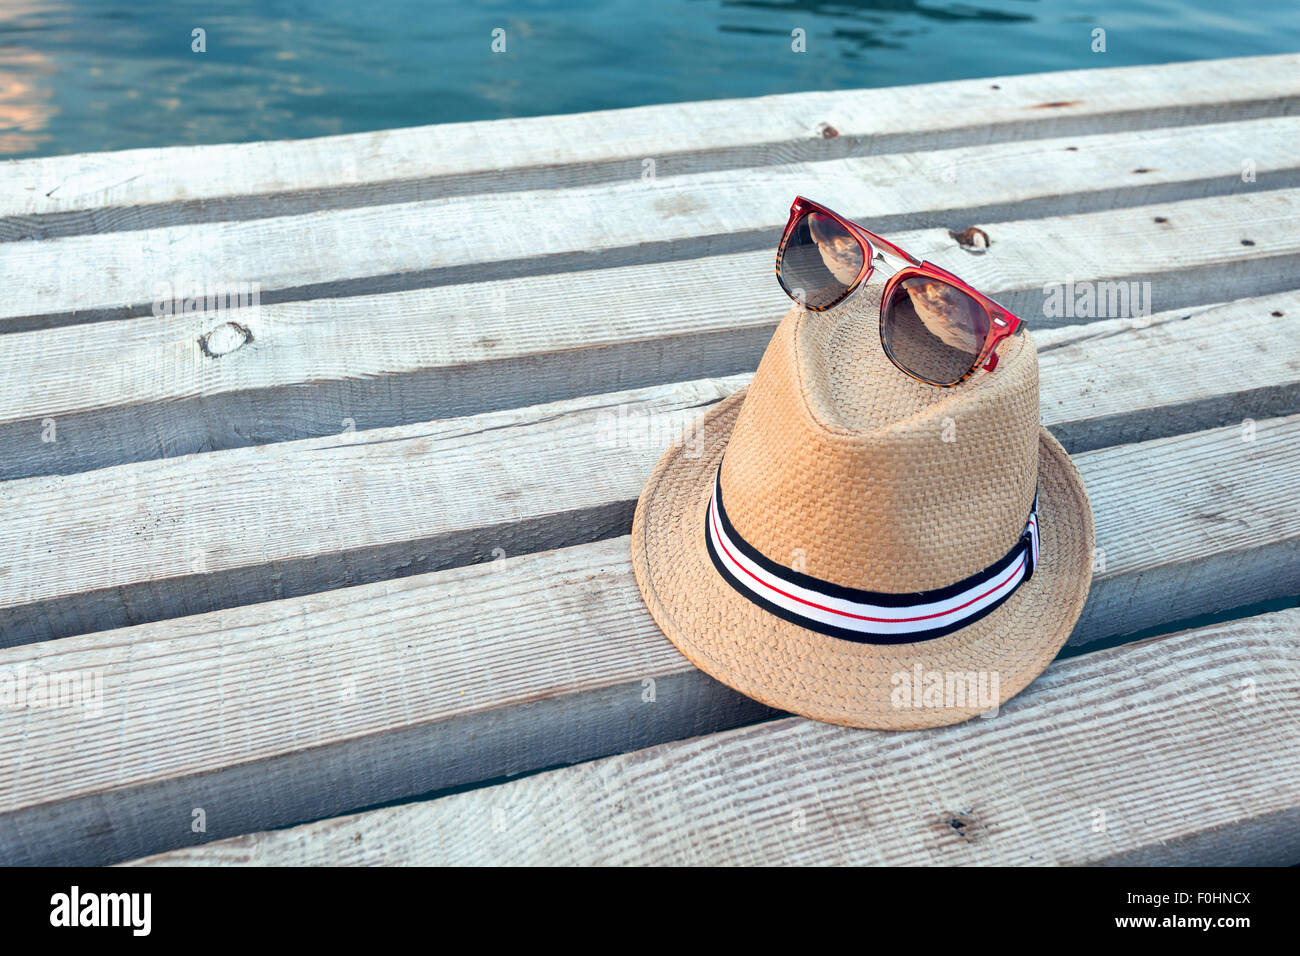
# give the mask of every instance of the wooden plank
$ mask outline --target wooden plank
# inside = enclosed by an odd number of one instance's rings
[[[123,626],[484,560],[498,546],[511,553],[565,546],[625,532],[640,487],[662,449],[707,405],[746,383],[744,377],[691,382],[439,421],[131,464],[68,476],[28,478],[0,484],[8,519],[0,528],[0,644],[7,645]],[[1296,408],[1299,339],[1255,302],[1230,318],[1217,312],[1092,339],[1048,353],[1042,374],[1044,419],[1075,450],[1193,427],[1267,416]],[[303,508],[284,508],[285,489],[292,489]],[[1139,365],[1153,369],[1151,378],[1128,373]],[[33,435],[27,455],[42,451]]]
[[[1240,299],[1231,302],[1212,302],[1152,315],[1137,315],[1130,318],[1086,320],[1075,325],[1042,327],[1036,323],[1030,331],[1040,354],[1040,362],[1044,352],[1050,352],[1062,346],[1092,339],[1109,337],[1118,330],[1138,329],[1150,325],[1160,325],[1174,317],[1191,317],[1210,310],[1228,308],[1238,304],[1248,306],[1252,300]],[[1276,298],[1279,303],[1287,303],[1290,299],[1289,293],[1281,293]],[[1261,296],[1256,299],[1261,304],[1272,301],[1274,296]]]
[[[358,430],[404,424],[752,370],[788,304],[765,263],[761,286],[751,274],[727,274],[730,256],[674,263],[542,276],[379,295],[262,306],[258,315],[239,315],[253,341],[216,359],[202,353],[198,339],[227,323],[231,316],[204,312],[161,320],[151,317],[0,336],[0,478],[72,472],[124,462],[338,433],[349,418]],[[713,291],[693,301],[679,299],[669,275],[692,289]],[[48,419],[56,423],[58,442],[38,441]]]
[[[994,717],[918,733],[867,732],[792,718],[577,765],[494,787],[169,853],[140,863],[165,864],[601,865],[774,864],[928,865],[1235,864],[1291,865],[1300,859],[1300,610],[1289,610],[1060,661]]]
[[[450,286],[382,295],[266,305],[238,316],[252,341],[215,357],[199,341],[228,327],[229,313],[197,313],[0,336],[0,478],[72,473],[106,465],[336,433],[348,419],[363,430],[754,369],[787,300],[771,276],[771,251]],[[971,280],[1029,318],[1038,338],[1047,326],[1089,320],[1044,313],[1052,283],[1128,280],[1150,283],[1130,304],[1148,309],[1163,302],[1177,312],[1226,295],[1296,285],[1290,263],[1300,268],[1300,237],[1289,223],[1259,224],[1266,202],[1244,202],[1242,197],[987,227],[998,240],[983,257],[965,254],[942,229],[904,235],[905,244],[958,271],[979,274]],[[1299,316],[1293,292],[1239,303],[1223,320],[1256,308],[1283,313],[1268,324],[1291,325]],[[1267,359],[1246,373],[1259,386],[1266,370],[1284,390],[1295,372]],[[1240,242],[1246,229],[1275,243],[1263,259]],[[1295,410],[1276,403],[1254,411],[1257,417]],[[1212,351],[1229,345],[1211,335],[1204,342]],[[1200,379],[1212,371],[1207,363],[1191,370]],[[1095,334],[1109,334],[1116,326],[1102,323]],[[1201,417],[1192,428],[1222,423]],[[1096,438],[1074,447],[1098,447]]]
[[[189,843],[193,808],[206,809],[208,835],[227,835],[315,817],[449,784],[527,771],[750,722],[771,713],[692,669],[662,637],[635,595],[625,537],[597,544],[246,608],[0,652],[0,673],[26,673],[103,675],[103,712],[88,720],[80,709],[0,710],[0,739],[15,745],[0,761],[0,860],[109,862]],[[644,677],[655,680],[656,703],[642,702]],[[46,748],[72,733],[81,743]]]
[[[1300,500],[1294,492],[1300,485],[1300,455],[1282,446],[1300,442],[1300,416],[1255,421],[1247,417],[1237,425],[1090,452],[1076,457],[1095,511],[1097,549],[1094,566],[1108,570],[1118,555],[1127,573],[1123,585],[1096,586],[1068,643],[1085,644],[1116,633],[1114,620],[1121,619],[1127,632],[1300,593]],[[1139,510],[1161,513],[1160,528],[1147,535],[1141,519],[1122,522],[1113,519],[1124,511],[1113,503],[1124,496],[1142,496]],[[1189,473],[1197,461],[1206,463],[1205,470]]]
[[[576,188],[479,195],[252,220],[163,227],[131,233],[80,236],[0,245],[0,281],[10,293],[0,305],[0,326],[9,331],[153,313],[162,281],[178,288],[260,282],[262,302],[385,292],[415,287],[762,249],[769,253],[795,193],[814,193],[882,232],[1105,211],[1113,208],[1212,197],[1237,197],[1262,205],[1259,229],[1290,212],[1279,198],[1300,184],[1300,163],[1292,144],[1300,137],[1300,116],[1230,123],[1000,144],[755,168],[740,177],[730,171]],[[1236,155],[1247,140],[1259,172],[1255,182],[1243,182]],[[1254,236],[1258,258],[1272,253],[1263,239]]]
[[[1262,419],[1300,412],[1300,290],[1210,306],[1045,330],[1032,333],[1039,350],[1042,420],[1071,453],[1239,423],[1245,418]]]
[[[632,504],[660,451],[705,407],[742,384],[722,378],[446,420],[133,464],[74,475],[0,482],[0,562],[0,645],[39,640],[267,600],[486,560],[499,547],[512,554],[615,536],[630,528]]]
[[[0,675],[99,675],[103,709],[88,720],[79,707],[0,710],[0,857],[14,862],[101,863],[328,815],[443,788],[591,758],[752,722],[769,712],[694,670],[661,635],[639,598],[625,537],[396,580],[0,651]],[[1233,428],[1084,453],[1076,458],[1090,492],[1105,563],[1093,582],[1082,640],[1114,636],[1147,624],[1232,606],[1244,588],[1271,598],[1300,592],[1300,506],[1289,493],[1300,473],[1300,417],[1259,423],[1255,446],[1243,452]],[[204,835],[189,830],[195,807],[208,812]]]
[[[677,104],[569,115],[421,127],[301,140],[83,154],[0,163],[0,242],[260,217],[500,191],[582,186],[639,179],[651,157],[658,177],[863,155],[936,149],[1036,138],[1200,124],[1294,114],[1300,95],[1295,79],[1300,56],[1283,55],[1101,70],[1079,70],[885,89],[791,94],[750,99]]]

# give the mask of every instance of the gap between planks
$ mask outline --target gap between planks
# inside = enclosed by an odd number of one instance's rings
[[[34,159],[0,164],[0,242],[59,236],[304,213],[488,192],[583,186],[639,179],[651,158],[658,177],[896,152],[912,152],[1009,141],[1191,125],[1295,113],[1300,93],[1294,80],[1300,56],[1282,55],[1100,70],[1079,70],[881,89],[791,94],[750,99],[677,104],[560,116],[442,125],[291,141],[138,150]]]
[[[771,276],[771,255],[756,253],[555,276],[531,277],[386,295],[264,306],[258,310],[139,319],[0,336],[0,478],[70,473],[127,462],[332,434],[348,427],[371,429],[754,369],[781,311],[790,304]],[[1227,296],[1293,289],[1300,264],[1300,236],[1277,197],[1254,195],[989,227],[995,243],[984,255],[959,254],[942,230],[904,235],[903,244],[944,264],[1028,319],[1034,331],[1089,320],[1051,313],[1049,295],[1068,279],[1093,283],[1104,300],[1122,282],[1132,311],[1193,310]],[[1237,302],[1235,312],[1264,309],[1271,324],[1300,329],[1294,294]],[[252,340],[219,358],[205,356],[199,340],[238,321]],[[1295,409],[1273,402],[1263,414],[1281,414]]]
[[[609,754],[756,721],[772,713],[697,672],[663,638],[642,604],[631,569],[627,537],[426,575],[0,651],[5,671],[102,675],[104,712],[89,719],[73,707],[0,712],[0,748],[15,770],[0,777],[0,856],[14,862],[101,864],[192,842],[191,808],[207,807],[209,839],[291,823],[452,786]],[[1238,428],[1222,429],[1086,453],[1076,459],[1091,494],[1103,562],[1072,644],[1300,590],[1300,514],[1291,489],[1300,470],[1300,417],[1259,423],[1254,444],[1244,446]]]
[[[0,497],[9,519],[0,528],[0,644],[11,645],[287,597],[486,560],[499,548],[512,555],[626,534],[635,500],[657,457],[703,409],[748,382],[746,377],[676,384],[462,418],[119,466],[70,476],[0,481]],[[1043,421],[1074,450],[1228,421],[1267,420],[1277,405],[1293,409],[1300,377],[1300,341],[1255,303],[1240,314],[1235,305],[1194,315],[1108,330],[1114,333],[1048,349],[1041,370]],[[1295,462],[1275,451],[1277,465],[1295,474]]]
[[[1081,865],[1296,864],[1300,851],[1300,610],[1287,610],[1060,661],[991,718],[911,734],[862,731],[792,718],[634,752],[448,797],[185,849],[137,862],[154,864],[615,865]]]
[[[1174,130],[1159,129],[1026,144],[1011,143],[753,169],[571,189],[492,194],[235,222],[164,227],[141,231],[0,244],[0,281],[9,293],[0,304],[0,328],[10,332],[151,314],[160,298],[196,283],[207,288],[259,282],[262,303],[369,294],[440,285],[646,263],[773,248],[795,194],[813,195],[886,234],[925,228],[962,229],[974,223],[1048,218],[1195,199],[1239,197],[1264,203],[1250,222],[1262,232],[1287,209],[1283,194],[1300,186],[1300,164],[1293,146],[1300,134],[1300,117],[1280,117]],[[1244,137],[1250,140],[1258,178],[1245,183],[1239,165],[1228,160]]]

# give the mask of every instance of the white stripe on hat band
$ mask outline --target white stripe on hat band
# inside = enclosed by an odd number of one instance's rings
[[[866,641],[875,636],[883,639],[878,643],[895,643],[941,636],[973,622],[1007,599],[1032,574],[1040,556],[1036,498],[1022,536],[1008,554],[993,565],[955,585],[915,594],[916,601],[906,601],[902,595],[875,595],[880,604],[871,599],[873,592],[855,591],[787,570],[766,558],[762,564],[746,552],[765,556],[728,529],[725,510],[721,503],[720,481],[717,477],[707,512],[707,540],[715,566],[736,590],[790,621],[820,632]]]

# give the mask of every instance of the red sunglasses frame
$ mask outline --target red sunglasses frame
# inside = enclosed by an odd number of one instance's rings
[[[798,196],[794,201],[777,251],[776,270],[778,281],[788,296],[810,311],[826,311],[852,295],[875,271],[876,247],[882,248],[908,263],[888,280],[882,293],[880,331],[882,347],[888,358],[904,373],[921,382],[938,387],[953,387],[965,381],[981,367],[989,371],[995,370],[998,360],[996,349],[1005,338],[1023,331],[1023,320],[999,303],[970,286],[953,274],[930,262],[920,260],[893,243],[873,233],[817,202]],[[946,282],[967,295],[983,308],[989,320],[984,342],[970,369],[954,382],[939,382],[921,376],[904,366],[891,352],[884,333],[884,312],[897,285],[905,279],[922,276]],[[813,306],[801,301],[787,285],[782,275],[782,262],[787,244],[799,220],[808,212],[816,212],[832,219],[857,240],[863,249],[863,265],[855,279],[840,296],[823,306]]]

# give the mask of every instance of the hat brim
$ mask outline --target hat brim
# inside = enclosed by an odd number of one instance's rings
[[[859,643],[815,632],[773,615],[737,592],[715,569],[705,545],[705,514],[715,475],[746,394],[743,389],[711,408],[694,427],[690,443],[680,439],[662,455],[637,504],[630,540],[637,582],[654,619],[672,643],[697,667],[728,686],[769,706],[826,722],[864,728],[915,729],[953,724],[995,710],[1039,676],[1064,645],[1082,610],[1091,582],[1094,532],[1091,509],[1080,474],[1062,447],[1046,429],[1041,429],[1039,461],[1040,556],[1032,577],[995,611],[963,629],[935,639],[907,644],[879,645]]]

